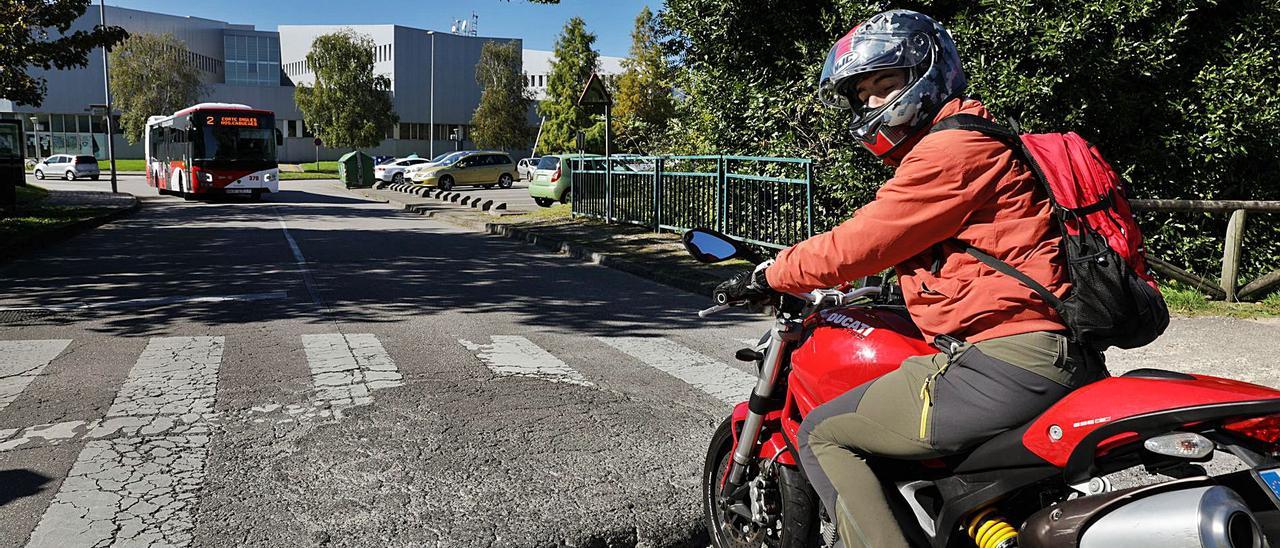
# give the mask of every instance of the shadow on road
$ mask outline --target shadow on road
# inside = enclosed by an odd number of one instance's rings
[[[288,291],[287,300],[206,304],[178,303],[141,308],[104,307],[74,312],[0,317],[0,324],[35,321],[49,323],[94,320],[88,328],[119,335],[149,335],[169,332],[188,322],[212,325],[295,319],[312,322],[397,322],[448,312],[506,314],[511,321],[540,330],[596,335],[657,336],[663,331],[741,321],[733,315],[718,316],[712,321],[697,318],[696,310],[709,305],[709,300],[614,271],[558,257],[530,245],[435,224],[418,217],[382,208],[357,208],[358,199],[289,190],[271,197],[277,203],[153,202],[135,216],[54,247],[0,269],[0,280],[5,281],[0,307],[45,306],[178,296],[226,296]],[[282,218],[301,251],[323,307],[316,307],[279,223]]]
[[[0,507],[18,499],[38,494],[43,490],[43,486],[51,481],[50,477],[25,469],[14,469],[10,470],[0,470]]]

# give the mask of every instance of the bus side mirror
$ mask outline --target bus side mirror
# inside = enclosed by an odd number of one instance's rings
[[[283,135],[279,128],[275,128],[275,134],[276,142],[277,146],[281,146],[284,144],[284,140]]]

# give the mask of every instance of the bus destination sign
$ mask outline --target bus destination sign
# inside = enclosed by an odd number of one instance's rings
[[[260,121],[258,117],[252,116],[206,116],[206,125],[234,126],[239,127],[259,127]]]

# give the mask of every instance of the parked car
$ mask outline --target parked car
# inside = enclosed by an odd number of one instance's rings
[[[379,180],[388,182],[401,183],[405,180],[406,175],[405,172],[411,167],[431,163],[426,159],[414,157],[412,158],[400,158],[374,167],[374,176]]]
[[[539,157],[531,157],[529,158],[521,159],[517,165],[517,169],[522,180],[531,180],[538,164],[540,159]]]
[[[575,159],[585,159],[583,165],[584,169],[603,169],[603,157],[598,155],[571,154],[543,155],[536,166],[529,188],[530,195],[539,206],[549,207],[556,202],[569,203],[572,199],[572,171],[564,168],[563,164]]]
[[[97,159],[91,155],[63,155],[52,155],[37,163],[33,170],[35,177],[42,180],[48,176],[61,177],[67,180],[74,180],[82,178],[87,178],[93,180],[98,180],[100,175]]]
[[[422,166],[410,173],[409,177],[413,182],[437,187],[447,191],[457,185],[510,188],[517,173],[515,164],[507,153],[499,151],[465,151],[442,158],[438,165]]]

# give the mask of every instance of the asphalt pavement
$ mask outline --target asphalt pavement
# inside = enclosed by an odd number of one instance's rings
[[[355,197],[330,182],[288,181],[265,201],[188,201],[155,195],[139,177],[123,177],[121,187],[143,198],[145,206],[135,214],[0,268],[0,546],[190,545],[195,546],[687,546],[699,539],[699,479],[706,442],[732,403],[745,398],[753,377],[731,354],[769,327],[760,317],[734,314],[698,319],[708,299],[509,240],[475,233]],[[1276,321],[1177,318],[1164,338],[1148,348],[1109,354],[1113,371],[1152,367],[1211,373],[1277,386]],[[46,182],[52,188],[103,189],[107,182]]]
[[[768,325],[754,317],[697,318],[708,299],[503,239],[473,233],[352,197],[329,182],[288,182],[265,202],[192,201],[156,196],[137,178],[125,178],[121,187],[143,196],[145,207],[134,215],[0,268],[0,370],[0,490],[0,546],[87,546],[129,541],[201,546],[634,546],[681,546],[698,537],[698,484],[705,444],[732,401],[744,397],[751,378],[731,354]],[[103,182],[48,182],[50,187],[102,188]]]

